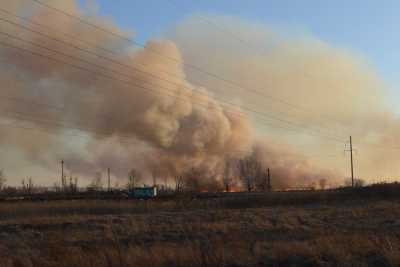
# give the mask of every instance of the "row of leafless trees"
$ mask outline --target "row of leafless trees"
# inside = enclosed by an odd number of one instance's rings
[[[250,156],[245,158],[244,158],[237,161],[237,168],[239,176],[242,181],[243,185],[245,185],[247,191],[251,192],[256,190],[259,191],[271,191],[271,182],[270,178],[269,169],[263,167],[261,163],[257,160],[255,156]]]
[[[253,155],[242,159],[235,159],[226,160],[224,168],[220,174],[210,173],[200,168],[192,168],[185,172],[174,176],[175,191],[231,191],[234,186],[236,189],[241,187],[248,191],[265,191],[270,190],[270,181],[266,169],[263,169],[261,164]],[[77,191],[78,187],[78,179],[71,176],[68,183],[67,177],[62,181],[66,182],[61,186],[54,185],[56,191],[70,192]],[[135,169],[131,169],[128,174],[128,181],[126,187],[128,189],[139,186],[142,181],[141,173]],[[86,189],[93,191],[101,191],[103,188],[103,183],[101,173],[97,173]],[[30,191],[33,189],[33,184],[32,179],[22,180],[22,189]],[[4,172],[0,169],[0,189],[4,189],[6,182]],[[156,178],[157,174],[153,173],[153,184],[157,184]],[[164,187],[167,188],[166,177]],[[162,174],[158,174],[160,177]]]
[[[172,183],[165,174],[153,172],[153,184],[163,191],[174,192],[180,192],[187,191],[191,192],[208,191],[224,191],[228,192],[236,190],[257,191],[271,191],[271,179],[269,169],[262,166],[255,156],[250,156],[243,158],[226,160],[225,165],[221,172],[217,174],[211,174],[200,168],[192,168],[185,172],[174,176]],[[128,181],[125,188],[130,189],[138,186],[143,182],[141,173],[136,169],[131,169],[128,174]],[[78,179],[71,176],[68,182],[62,187],[55,185],[56,191],[69,192],[78,192]],[[86,189],[90,191],[103,191],[103,184],[101,174],[97,173]],[[19,190],[30,193],[35,189],[32,178],[22,180],[22,186]],[[7,180],[3,170],[0,169],[0,191],[11,190],[11,187],[6,187]],[[321,189],[326,189],[327,179],[320,179],[317,186]],[[364,180],[360,179],[355,179],[355,186],[360,187],[364,185]],[[350,186],[352,181],[348,180],[345,185]],[[115,188],[120,188],[117,184]]]
[[[175,187],[175,191],[225,191],[227,192],[240,189],[250,191],[271,191],[271,183],[269,171],[267,168],[263,168],[262,164],[253,155],[242,159],[234,159],[226,160],[222,173],[216,174],[210,174],[198,168],[193,168],[186,172],[174,177]]]

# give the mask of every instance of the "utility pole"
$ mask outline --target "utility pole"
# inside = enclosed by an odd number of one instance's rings
[[[62,159],[61,164],[61,186],[63,190],[65,186],[64,177],[64,162]]]
[[[353,153],[352,142],[352,138],[350,135],[350,152],[351,168],[351,175],[352,187],[354,187],[354,176],[353,161]]]
[[[108,191],[111,191],[111,185],[110,172],[110,168],[107,169],[108,175]]]
[[[267,190],[270,191],[271,191],[272,187],[271,189],[271,183],[270,170],[271,169],[267,168]]]

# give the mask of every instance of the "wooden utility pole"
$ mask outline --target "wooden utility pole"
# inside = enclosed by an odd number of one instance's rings
[[[62,159],[61,164],[61,186],[63,190],[65,188],[64,173],[64,162]]]
[[[271,191],[272,187],[271,189],[271,183],[270,170],[271,169],[267,168],[267,190],[270,191]]]
[[[111,185],[110,172],[110,168],[107,169],[108,175],[108,191],[111,191]]]
[[[351,169],[351,175],[352,187],[354,187],[354,176],[353,161],[353,153],[352,142],[352,138],[350,135],[350,153]]]

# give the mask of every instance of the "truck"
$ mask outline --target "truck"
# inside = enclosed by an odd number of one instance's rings
[[[145,186],[141,187],[136,187],[129,189],[128,193],[128,197],[130,198],[141,199],[149,199],[153,198],[157,196],[157,188],[154,186]]]

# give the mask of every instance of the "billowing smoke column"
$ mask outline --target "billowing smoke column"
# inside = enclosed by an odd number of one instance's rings
[[[34,145],[28,145],[17,137],[12,138],[16,145],[34,160],[50,167],[56,158],[62,157],[72,173],[88,175],[96,169],[102,169],[119,161],[112,169],[126,178],[128,168],[134,167],[151,173],[154,168],[171,177],[191,168],[210,170],[215,168],[228,156],[250,150],[252,139],[252,130],[247,119],[236,111],[224,109],[205,88],[195,86],[186,81],[180,53],[171,41],[151,41],[142,49],[135,49],[116,37],[102,33],[69,18],[65,21],[57,14],[50,10],[23,6],[14,10],[8,6],[9,11],[19,13],[32,12],[31,20],[44,25],[56,25],[60,33],[50,31],[37,35],[38,28],[6,15],[0,30],[6,33],[0,40],[8,46],[0,48],[3,61],[1,79],[4,86],[2,94],[15,101],[4,101],[5,119],[21,119],[29,121],[33,126],[61,135],[72,128],[87,134],[87,141],[76,150],[54,144],[55,140],[44,133]],[[83,36],[86,43],[96,44],[99,48],[88,48],[66,36]],[[114,31],[113,27],[97,18],[86,18]],[[64,6],[67,11],[82,16],[75,6]],[[105,54],[104,49],[113,49],[119,53]],[[10,142],[10,138],[3,138],[2,142]]]
[[[255,122],[256,132],[267,146],[274,148],[275,153],[267,153],[269,164],[275,166],[274,162],[291,162],[288,171],[290,177],[312,176],[319,177],[322,173],[316,169],[324,169],[342,177],[350,177],[349,154],[343,154],[350,147],[321,135],[334,135],[339,140],[348,141],[349,135],[353,135],[353,144],[357,151],[354,156],[356,177],[364,179],[370,182],[393,181],[399,176],[398,152],[400,129],[396,97],[392,96],[390,101],[388,86],[380,79],[368,60],[348,49],[339,49],[331,46],[307,32],[292,28],[276,27],[246,22],[231,17],[205,16],[225,29],[225,33],[205,26],[204,17],[194,16],[189,17],[176,28],[172,35],[185,60],[196,63],[211,72],[235,81],[240,84],[240,88],[215,80],[193,71],[186,71],[187,79],[193,82],[199,81],[213,92],[216,97],[229,97],[235,100],[239,99],[242,104],[299,124],[306,125],[303,129],[297,128],[294,132],[283,129],[291,126],[278,121],[272,121],[272,127],[264,128],[257,115],[248,116]],[[303,154],[303,157],[286,155],[288,151]],[[297,173],[297,163],[306,163],[299,169],[308,171]],[[309,129],[322,133],[311,137]],[[288,150],[287,144],[293,145]],[[205,58],[204,54],[212,55]]]
[[[24,22],[12,16],[2,13],[0,42],[9,46],[0,46],[0,71],[2,123],[25,121],[23,127],[29,127],[29,131],[13,127],[3,127],[0,133],[0,141],[14,159],[23,156],[25,163],[40,165],[39,173],[56,174],[58,160],[64,159],[71,174],[91,178],[95,172],[111,167],[116,176],[126,178],[129,169],[137,168],[146,176],[175,177],[195,169],[199,187],[219,183],[227,159],[239,159],[253,153],[263,165],[274,170],[274,185],[281,187],[308,185],[320,178],[336,179],[342,175],[341,171],[320,162],[313,163],[302,156],[295,148],[276,146],[271,140],[287,141],[287,136],[273,131],[262,132],[238,106],[228,108],[218,100],[222,97],[244,105],[254,103],[262,108],[265,103],[259,102],[244,91],[233,91],[228,85],[200,74],[196,75],[185,68],[184,61],[196,62],[210,71],[242,81],[246,88],[266,88],[269,94],[283,93],[291,101],[303,102],[303,93],[313,100],[324,93],[316,91],[310,96],[307,84],[323,84],[324,78],[317,75],[326,76],[328,83],[335,88],[356,85],[354,94],[360,94],[360,84],[368,84],[368,90],[375,92],[376,78],[364,78],[371,73],[350,60],[335,50],[321,46],[312,57],[312,49],[306,48],[306,41],[298,43],[300,47],[292,47],[292,40],[270,35],[272,51],[259,61],[252,49],[239,49],[236,55],[230,48],[214,54],[207,40],[214,40],[221,48],[224,43],[220,37],[210,36],[191,22],[186,22],[178,28],[171,41],[149,41],[144,48],[137,48],[124,40],[32,3],[24,1],[8,1],[1,6],[15,14],[27,16],[36,23],[56,27],[57,31]],[[369,108],[364,108],[359,104],[356,114],[351,113],[348,105],[342,103],[344,92],[334,92],[340,95],[328,100],[322,96],[314,111],[334,116],[339,122],[334,128],[350,125],[353,117],[369,109],[381,110],[373,97],[367,97]],[[73,1],[59,1],[50,4],[124,36],[131,36],[116,27],[106,19],[83,13]],[[300,83],[293,64],[306,64],[305,69],[317,72],[309,83]],[[335,66],[348,68],[347,80],[341,75],[335,75]],[[269,103],[264,112],[288,114]],[[192,26],[200,35],[185,39],[185,33]],[[324,152],[318,138],[316,151]],[[292,80],[282,76],[286,71],[292,75]],[[337,109],[350,114],[336,114]],[[303,115],[296,115],[294,119],[304,119]],[[322,71],[332,70],[329,76]],[[203,83],[207,88],[194,85]],[[311,119],[310,124],[320,125]],[[294,63],[288,58],[298,58]],[[328,87],[319,89],[330,92]],[[294,83],[300,86],[293,90]],[[311,143],[302,136],[301,140]],[[79,41],[70,37],[77,36]],[[54,182],[47,179],[44,183]]]

